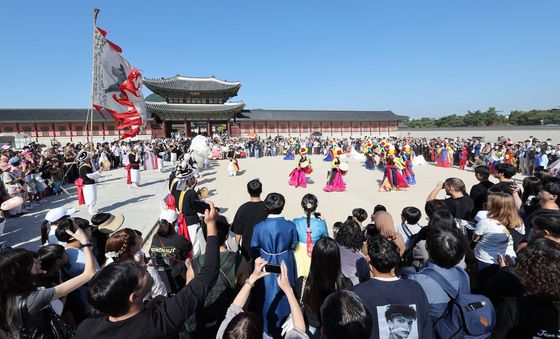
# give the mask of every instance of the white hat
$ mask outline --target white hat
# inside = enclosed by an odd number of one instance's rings
[[[178,215],[175,211],[168,209],[162,211],[159,218],[161,220],[165,220],[172,224],[173,223],[177,220],[178,216]]]
[[[55,208],[48,211],[44,219],[51,223],[56,221],[66,216],[69,216],[76,212],[76,209],[73,208],[67,209],[64,207],[57,207],[59,208]]]

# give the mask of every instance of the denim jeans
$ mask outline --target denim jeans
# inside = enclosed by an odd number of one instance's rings
[[[57,194],[61,193],[62,189],[61,191],[61,186],[62,182],[60,181],[54,181],[53,184],[53,189],[56,194]]]

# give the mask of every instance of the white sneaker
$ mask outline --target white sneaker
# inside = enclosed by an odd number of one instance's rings
[[[132,186],[132,187],[136,188],[140,188],[139,187],[138,185],[133,183]]]

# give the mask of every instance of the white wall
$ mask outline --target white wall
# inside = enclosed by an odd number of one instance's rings
[[[421,128],[417,129],[405,128],[399,128],[398,133],[399,137],[404,137],[409,136],[423,138],[453,138],[458,137],[463,138],[482,137],[484,141],[491,142],[496,142],[500,136],[512,139],[514,141],[520,141],[528,139],[530,136],[535,137],[542,141],[551,138],[553,143],[560,143],[560,126],[497,126],[495,127],[481,127],[447,128]]]

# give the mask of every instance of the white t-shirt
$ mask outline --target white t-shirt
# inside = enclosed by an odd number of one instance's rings
[[[498,264],[497,258],[497,254],[508,255],[513,258],[516,258],[513,239],[508,229],[497,221],[489,218],[485,215],[483,216],[477,213],[477,217],[481,217],[476,226],[474,233],[482,237],[480,239],[477,243],[474,251],[476,259],[482,262],[490,264]],[[520,227],[516,229],[520,233],[524,234],[524,227]]]
[[[400,224],[399,226],[398,224],[398,230],[399,232],[402,236],[403,237],[406,248],[410,248],[410,239],[409,234],[412,236],[419,232],[422,228],[417,224],[412,225],[408,224],[402,225],[404,224]],[[403,228],[406,226],[410,232],[409,232]]]

